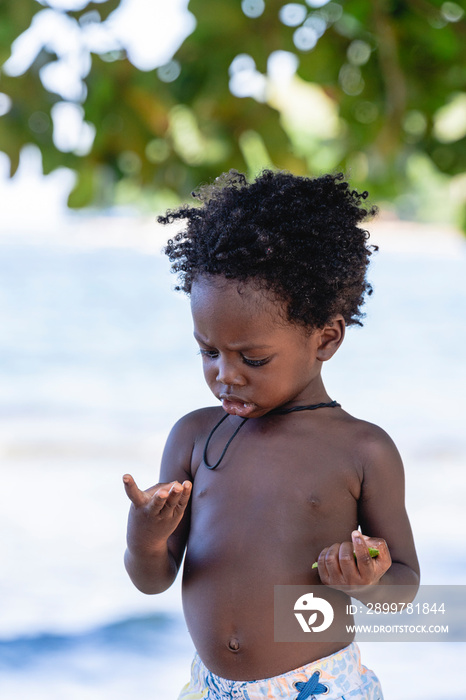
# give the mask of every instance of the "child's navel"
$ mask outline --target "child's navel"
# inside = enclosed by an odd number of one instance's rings
[[[232,637],[228,642],[228,647],[230,651],[234,652],[238,652],[240,648],[240,645],[238,639],[234,637]]]

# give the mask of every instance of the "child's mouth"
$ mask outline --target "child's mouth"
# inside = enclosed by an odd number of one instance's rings
[[[230,399],[223,396],[221,398],[222,404],[224,411],[232,415],[237,415],[246,418],[254,411],[255,405],[254,403],[247,403],[235,398]]]

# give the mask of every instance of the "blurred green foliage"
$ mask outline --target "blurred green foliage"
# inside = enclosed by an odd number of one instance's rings
[[[0,74],[0,92],[9,105],[0,118],[0,150],[8,155],[14,175],[23,145],[33,143],[41,149],[45,174],[62,165],[77,171],[78,179],[69,201],[71,207],[112,203],[116,192],[162,192],[184,198],[196,186],[231,168],[254,172],[267,165],[288,169],[299,174],[316,174],[325,170],[344,169],[358,187],[368,187],[375,198],[398,199],[410,214],[410,196],[420,190],[420,176],[434,187],[454,181],[462,182],[466,160],[466,15],[459,4],[434,0],[349,0],[338,2],[311,0],[289,3],[279,0],[190,0],[188,8],[196,19],[196,27],[169,63],[146,72],[132,65],[123,46],[107,53],[91,52],[89,64],[82,74],[83,90],[73,101],[82,107],[82,118],[96,129],[92,145],[61,150],[55,144],[53,109],[64,97],[43,87],[42,69],[63,59],[44,45],[24,72],[12,74],[6,63]],[[52,12],[45,0],[0,1],[0,65],[7,61],[12,44],[42,12]],[[108,17],[119,5],[119,0],[90,2],[81,10],[60,10],[81,31],[92,22],[104,26]],[[297,64],[296,76],[281,77],[273,72],[271,59],[284,56],[276,52],[286,52],[284,65]],[[465,205],[461,187],[456,187],[458,207]]]

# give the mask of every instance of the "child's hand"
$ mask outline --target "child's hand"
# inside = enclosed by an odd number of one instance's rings
[[[128,527],[128,546],[130,550],[150,550],[154,551],[161,546],[165,546],[169,536],[175,531],[182,518],[189,500],[192,487],[192,482],[185,480],[182,485],[177,481],[166,483],[159,483],[143,492],[139,489],[131,475],[127,474],[123,478],[125,490],[132,503],[129,516]]]
[[[325,585],[348,592],[348,585],[356,590],[361,587],[376,584],[392,563],[390,554],[385,540],[366,536],[357,531],[352,531],[352,542],[337,543],[323,549],[318,558],[318,570],[320,579]],[[378,550],[379,554],[374,558],[370,557],[369,546]]]

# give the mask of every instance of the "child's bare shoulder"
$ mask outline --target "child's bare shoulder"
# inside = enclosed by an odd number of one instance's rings
[[[176,422],[169,433],[162,458],[161,477],[163,481],[182,480],[186,478],[192,478],[191,470],[194,451],[198,445],[204,442],[208,433],[216,423],[222,417],[223,411],[219,406],[195,410],[185,415]]]
[[[174,448],[184,453],[184,460],[188,451],[191,455],[196,445],[200,441],[205,441],[206,437],[212,428],[221,418],[224,413],[221,407],[209,407],[195,410],[181,417],[174,425],[171,430],[167,440],[166,449],[171,452]]]
[[[170,434],[175,434],[177,438],[182,438],[195,441],[196,439],[205,435],[206,431],[210,431],[213,426],[224,414],[222,407],[207,407],[195,410],[181,417],[174,425]]]
[[[347,445],[351,447],[360,462],[362,467],[367,468],[382,467],[385,465],[397,465],[402,467],[401,459],[397,448],[393,440],[390,436],[384,429],[377,425],[368,421],[357,418],[343,411],[341,426],[342,434]]]

